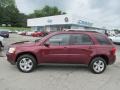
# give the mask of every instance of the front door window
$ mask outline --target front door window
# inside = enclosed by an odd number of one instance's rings
[[[48,43],[53,46],[62,46],[69,45],[69,41],[70,35],[68,34],[58,34],[60,35],[56,35],[50,38],[46,43]]]

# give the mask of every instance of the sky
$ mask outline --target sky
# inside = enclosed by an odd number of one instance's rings
[[[116,28],[120,29],[120,0],[16,0],[16,4],[21,13],[29,14],[33,12],[33,11],[37,9],[41,9],[46,5],[52,6],[56,6],[63,11],[64,11],[68,14],[73,14],[83,17],[87,18],[89,20],[94,23],[98,26],[102,27],[102,26],[110,29],[115,28]]]

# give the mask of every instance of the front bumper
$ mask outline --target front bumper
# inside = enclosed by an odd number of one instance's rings
[[[7,61],[11,63],[13,65],[17,64],[16,63],[16,55],[15,54],[7,53],[6,52],[7,60]]]

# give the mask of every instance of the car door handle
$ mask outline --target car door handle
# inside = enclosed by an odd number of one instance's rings
[[[69,47],[64,47],[64,49],[67,49]]]
[[[66,48],[68,47],[63,47]]]
[[[89,49],[93,49],[93,47],[89,46]]]

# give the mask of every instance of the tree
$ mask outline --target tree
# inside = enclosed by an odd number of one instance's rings
[[[3,9],[0,5],[0,26],[2,23],[2,19],[3,13],[2,15]]]
[[[50,16],[57,15],[65,14],[67,13],[63,12],[56,7],[45,6],[43,9],[38,10],[34,10],[34,13],[31,14],[27,17],[31,18],[40,17]]]
[[[23,13],[19,13],[17,25],[15,26],[22,27],[27,27],[27,15],[26,15]]]
[[[63,12],[56,7],[52,7],[48,6],[43,7],[43,9],[37,10],[34,11],[34,13],[27,15],[24,14],[19,12],[19,11],[15,4],[15,0],[0,0],[0,27],[2,24],[6,24],[7,27],[9,24],[14,27],[26,27],[27,22],[27,18],[29,18],[42,17],[49,16],[58,15],[65,14],[65,12]]]
[[[1,7],[5,7],[15,5],[15,0],[0,0],[0,5]]]
[[[13,0],[0,0],[0,18],[1,16],[0,21],[0,25],[3,24],[9,25],[9,24],[14,27],[14,26],[17,27],[25,27],[26,26],[27,16],[24,14],[20,13],[15,4],[15,1]]]

